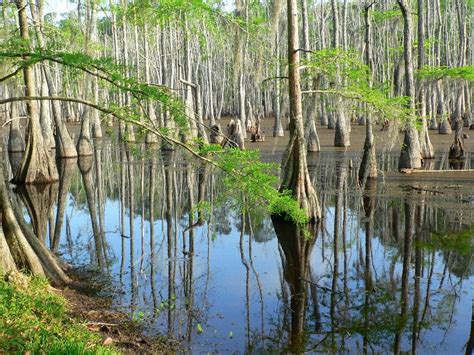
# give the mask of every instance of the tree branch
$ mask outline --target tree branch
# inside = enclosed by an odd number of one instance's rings
[[[300,48],[296,49],[295,52],[311,53],[316,53],[312,50]]]
[[[6,81],[7,80],[12,77],[16,76],[23,68],[24,67],[20,67],[18,68],[13,72],[1,78],[0,77],[0,82]]]
[[[290,78],[287,76],[274,76],[276,77],[271,77],[267,78],[262,81],[262,84],[267,81],[279,79],[284,79],[288,80]]]
[[[57,101],[70,102],[82,104],[98,110],[106,114],[111,115],[124,122],[136,125],[155,134],[168,142],[175,144],[183,148],[189,152],[194,156],[228,173],[239,173],[235,171],[230,172],[226,170],[214,161],[201,155],[188,145],[178,140],[163,133],[159,130],[146,124],[146,123],[131,119],[118,114],[114,111],[89,101],[70,97],[36,96],[32,97],[23,96],[19,97],[12,97],[0,100],[0,105],[1,105],[13,102],[34,100],[43,101]]]

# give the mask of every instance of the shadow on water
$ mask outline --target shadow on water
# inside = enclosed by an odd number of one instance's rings
[[[318,190],[324,217],[317,229],[306,235],[285,222],[269,216],[256,205],[243,214],[237,210],[220,173],[197,163],[179,151],[165,151],[139,144],[126,146],[103,140],[92,157],[59,161],[60,183],[14,189],[35,233],[49,247],[70,264],[94,269],[111,279],[116,289],[112,296],[114,307],[128,311],[150,336],[159,332],[183,341],[183,351],[204,352],[260,352],[381,353],[424,352],[472,353],[474,326],[472,311],[474,208],[470,199],[474,186],[473,181],[402,181],[398,178],[383,177],[368,183],[365,192],[357,188],[357,159],[345,154],[321,154],[313,157],[310,172]],[[442,157],[426,165],[429,170],[448,166],[450,161]],[[396,166],[396,161],[389,156],[381,162],[385,167]]]

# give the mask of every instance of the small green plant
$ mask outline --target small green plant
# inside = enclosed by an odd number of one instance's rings
[[[174,310],[176,307],[176,296],[174,295],[172,295],[170,299],[165,300],[160,303],[160,305],[159,310],[162,311],[166,309]]]
[[[133,313],[132,317],[132,321],[137,324],[143,321],[144,317],[145,317],[145,313],[142,311],[137,311]]]

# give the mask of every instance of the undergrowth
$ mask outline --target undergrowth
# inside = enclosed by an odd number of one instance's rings
[[[67,311],[66,300],[52,291],[46,279],[37,277],[32,277],[25,280],[11,281],[0,280],[0,353],[65,354],[118,354],[114,348],[103,346],[100,337],[91,331],[81,322],[68,316]]]

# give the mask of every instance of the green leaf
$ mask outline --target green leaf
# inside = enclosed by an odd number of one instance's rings
[[[201,324],[199,323],[198,323],[196,328],[198,333],[199,334],[203,333],[203,329]]]

